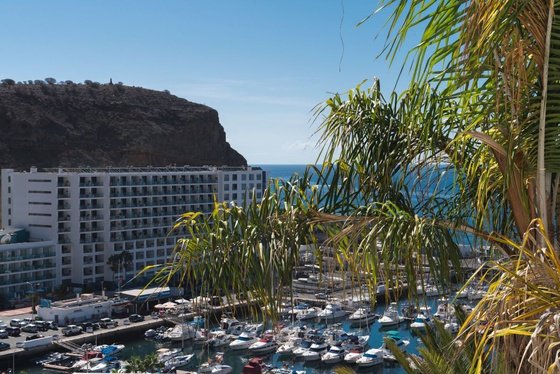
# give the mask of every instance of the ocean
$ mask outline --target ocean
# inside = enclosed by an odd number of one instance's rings
[[[307,165],[303,164],[257,164],[256,166],[260,167],[264,170],[268,172],[268,176],[271,178],[280,178],[286,180],[290,179],[295,173],[300,176],[304,174]]]

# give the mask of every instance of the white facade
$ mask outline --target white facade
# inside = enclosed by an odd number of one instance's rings
[[[133,255],[132,268],[121,277],[129,279],[147,265],[162,264],[168,260],[181,233],[169,233],[178,216],[187,211],[211,212],[215,198],[219,201],[235,201],[241,205],[245,197],[255,193],[259,200],[266,185],[266,174],[260,168],[218,167],[129,167],[131,168],[32,169],[28,172],[21,172],[10,169],[2,169],[2,221],[5,226],[26,228],[29,232],[32,240],[53,241],[55,248],[56,282],[77,285],[98,284],[104,281],[113,281],[118,274],[113,273],[107,263],[109,256],[128,250]]]
[[[102,318],[111,316],[114,301],[104,296],[95,296],[92,294],[82,294],[74,300],[55,302],[52,303],[45,301],[37,307],[37,315],[46,321],[55,321],[58,325],[63,326],[89,320],[96,320]]]
[[[40,241],[36,242],[26,242],[18,243],[0,244],[0,294],[4,296],[7,300],[18,300],[24,298],[27,294],[31,294],[45,290],[51,290],[61,282],[60,274],[59,261],[60,256],[56,253],[56,243],[53,241]]]

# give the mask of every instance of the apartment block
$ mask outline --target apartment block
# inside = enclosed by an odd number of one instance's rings
[[[267,182],[266,172],[256,167],[172,167],[84,168],[31,169],[27,171],[2,170],[2,222],[5,227],[23,228],[29,232],[31,241],[52,243],[40,252],[46,256],[42,263],[49,264],[47,275],[41,274],[29,275],[33,281],[52,275],[53,286],[63,283],[75,286],[98,285],[106,280],[121,283],[132,278],[138,271],[149,265],[162,264],[169,260],[177,239],[184,233],[170,231],[176,220],[186,211],[210,212],[213,207],[214,200],[235,202],[241,204],[245,198],[253,194],[260,199]],[[132,262],[127,269],[121,268],[113,272],[107,262],[112,255],[120,253],[125,250],[132,254]],[[0,269],[10,264],[0,259]],[[0,254],[9,252],[0,245]],[[15,279],[7,285],[15,284]]]

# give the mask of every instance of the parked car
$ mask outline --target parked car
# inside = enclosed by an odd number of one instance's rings
[[[113,328],[117,326],[118,324],[118,322],[113,320],[110,318],[102,318],[99,323],[100,327],[105,328]]]
[[[0,320],[0,329],[5,329],[3,328],[7,327],[7,325],[4,321]]]
[[[38,332],[38,328],[35,324],[31,324],[31,323],[22,327],[21,330],[22,332],[31,333],[36,333]]]
[[[4,329],[0,329],[0,338],[4,339],[9,337],[9,336],[8,332]]]
[[[46,326],[47,324],[48,329],[54,330],[58,330],[58,326],[56,322],[52,321],[46,321]]]
[[[22,319],[15,318],[10,321],[10,326],[13,327],[20,327],[20,326],[23,321]]]
[[[92,332],[99,329],[100,327],[98,323],[86,322],[85,322],[80,325],[82,327],[82,331],[88,332]]]
[[[48,323],[45,321],[35,321],[33,324],[37,326],[38,331],[48,331],[49,327],[48,328]]]
[[[10,326],[5,329],[8,333],[10,337],[11,336],[15,337],[20,336],[21,331],[19,327],[14,327]]]
[[[129,321],[132,322],[139,322],[144,321],[144,316],[137,314],[133,314],[129,316]]]
[[[10,345],[9,344],[4,342],[0,342],[0,351],[2,351],[10,349]]]
[[[82,329],[80,326],[72,325],[68,325],[62,329],[62,334],[65,336],[71,336],[78,335],[82,333]]]

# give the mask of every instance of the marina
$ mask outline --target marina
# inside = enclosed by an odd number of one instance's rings
[[[22,355],[32,352],[23,350],[19,353],[16,370],[24,370],[28,373],[40,373],[46,369],[67,372],[64,365],[77,365],[87,351],[83,349],[83,342],[90,342],[86,348],[96,344],[122,344],[122,351],[117,354],[118,362],[125,362],[134,356],[144,356],[150,352],[168,353],[166,370],[172,371],[178,367],[171,364],[181,365],[181,369],[203,372],[205,365],[219,358],[220,365],[231,367],[234,373],[241,372],[251,358],[259,357],[268,368],[288,368],[309,373],[332,373],[335,365],[345,364],[366,372],[400,373],[401,369],[395,364],[391,354],[383,346],[383,337],[392,338],[409,353],[416,353],[419,342],[418,337],[410,325],[412,318],[407,318],[397,326],[382,327],[378,319],[387,310],[398,308],[404,309],[409,308],[408,304],[392,304],[388,307],[382,302],[368,312],[374,312],[374,318],[368,318],[367,323],[357,324],[350,319],[351,311],[364,313],[365,309],[341,304],[345,313],[337,318],[322,320],[318,317],[308,320],[284,319],[282,323],[273,326],[245,320],[236,320],[233,316],[224,314],[220,320],[207,326],[214,332],[207,332],[200,324],[200,317],[186,325],[174,324],[168,319],[146,317],[145,321],[127,324],[121,323],[112,329],[100,329],[92,333],[65,338],[52,345],[49,349],[70,354],[60,358],[62,362],[44,366],[34,363],[20,364]],[[431,314],[447,305],[447,299],[430,298],[427,305],[418,314]],[[330,300],[312,300],[307,301],[321,311],[330,310],[336,301]],[[3,367],[11,366],[10,357],[14,361],[16,350],[3,352]],[[231,346],[236,339],[244,341],[241,347]],[[173,331],[187,331],[179,340]],[[146,334],[150,331],[164,334],[160,340],[153,334]],[[95,366],[88,364],[86,371],[94,372]],[[33,357],[41,356],[40,351],[33,350]],[[92,357],[93,363],[100,361],[100,357]],[[305,349],[305,339],[310,342]],[[189,319],[193,319],[195,315],[189,315]],[[117,368],[116,358],[113,366]],[[262,331],[274,327],[274,330]],[[185,326],[192,327],[185,330]]]

